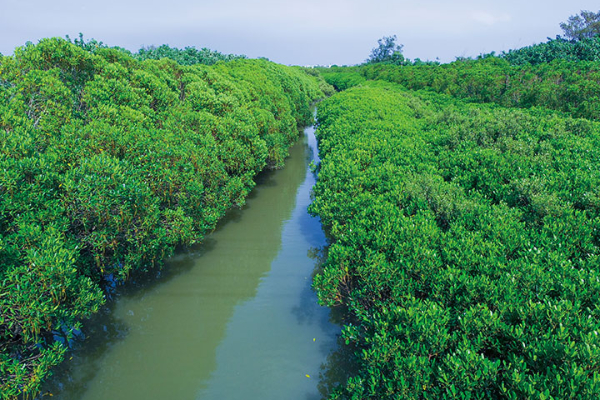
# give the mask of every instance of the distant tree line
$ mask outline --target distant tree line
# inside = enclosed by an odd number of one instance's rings
[[[226,54],[206,48],[202,48],[199,50],[193,46],[188,46],[183,49],[181,49],[164,44],[157,47],[153,45],[147,46],[142,46],[135,54],[126,49],[119,47],[111,47],[120,51],[135,59],[142,61],[150,59],[154,60],[158,60],[166,58],[174,61],[181,65],[191,66],[196,64],[213,65],[220,61],[230,61],[238,59],[247,59],[245,55]],[[83,34],[80,32],[79,37],[72,40],[67,34],[66,39],[84,50],[94,53],[98,49],[110,47],[101,42],[92,38],[86,41]]]
[[[566,22],[562,22],[560,26],[564,33],[564,37],[559,35],[554,39],[548,38],[547,42],[532,45],[502,53],[497,56],[495,52],[480,55],[477,59],[492,57],[498,57],[506,59],[512,65],[537,64],[551,62],[555,60],[574,61],[600,61],[600,11],[596,12],[583,10],[579,14],[570,16]],[[365,64],[386,64],[407,66],[412,65],[434,65],[440,62],[424,61],[417,59],[411,62],[402,55],[403,45],[397,43],[397,35],[391,36],[385,36],[378,40],[378,46],[372,49],[370,56],[365,60]],[[457,61],[464,61],[471,58],[457,58]]]

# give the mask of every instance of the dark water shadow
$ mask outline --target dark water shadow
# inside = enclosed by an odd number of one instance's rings
[[[329,313],[320,313],[314,303],[318,301],[316,292],[311,284],[304,287],[300,297],[299,305],[292,310],[299,324],[314,323],[316,318],[322,329],[332,331],[336,338],[336,346],[332,349],[331,344],[324,343],[320,345],[320,350],[326,360],[320,367],[318,390],[319,394],[310,394],[306,396],[306,400],[313,400],[329,398],[336,388],[346,383],[349,378],[357,373],[358,367],[355,354],[356,350],[353,345],[347,345],[341,336],[341,327],[348,318],[348,311],[343,307],[331,307]],[[331,241],[327,231],[323,230],[319,216],[312,216],[307,212],[299,219],[300,232],[312,246],[307,252],[307,256],[314,261],[314,268],[310,278],[312,283],[316,275],[322,273]],[[305,155],[307,163],[317,164],[319,160],[316,139],[313,131],[307,131],[307,150]],[[309,197],[312,202],[312,191],[318,177],[318,173],[307,169],[305,183],[310,184]]]
[[[329,398],[332,393],[341,386],[345,384],[350,377],[356,375],[358,371],[358,366],[355,354],[356,350],[354,346],[345,344],[343,339],[340,336],[337,341],[337,349],[329,353],[325,362],[322,364],[319,376],[318,390],[323,399]]]
[[[355,348],[351,345],[346,345],[341,336],[341,327],[347,319],[348,313],[346,308],[339,306],[329,308],[330,312],[323,316],[323,313],[316,313],[314,304],[317,300],[316,292],[311,286],[307,286],[301,295],[301,304],[292,311],[300,323],[306,323],[314,320],[315,314],[320,314],[319,322],[323,329],[334,330],[336,345],[332,348],[331,344],[324,343],[319,347],[325,360],[320,367],[318,389],[319,395],[310,394],[305,399],[323,399],[328,398],[338,386],[345,384],[349,377],[353,376],[358,370],[355,355]],[[314,260],[315,266],[311,278],[320,273],[327,258],[328,246],[321,246],[308,249],[308,257]]]
[[[99,363],[114,345],[126,339],[129,333],[130,328],[124,321],[115,316],[115,310],[121,298],[140,298],[162,285],[166,284],[182,274],[186,274],[193,266],[190,260],[204,255],[215,249],[216,241],[208,236],[203,242],[173,257],[173,262],[167,262],[163,267],[142,271],[133,272],[125,283],[117,286],[111,291],[106,303],[97,313],[82,321],[81,334],[72,342],[64,361],[52,370],[52,376],[42,386],[41,396],[60,394],[66,386],[75,382],[85,382],[92,381],[96,376],[100,368]],[[78,398],[83,397],[88,388],[87,386],[70,385],[69,394],[71,398]],[[221,229],[227,224],[237,219],[230,218],[221,222],[217,229]],[[233,210],[233,214],[239,210]],[[74,374],[79,375],[75,379]]]

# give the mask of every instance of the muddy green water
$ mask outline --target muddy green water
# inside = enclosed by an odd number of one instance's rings
[[[307,128],[303,139],[292,148],[284,169],[259,175],[257,186],[242,209],[230,213],[217,230],[206,238],[202,245],[174,257],[163,271],[153,278],[133,282],[122,288],[103,314],[86,324],[86,341],[69,355],[71,359],[62,366],[44,390],[56,399],[80,400],[219,399],[320,399],[337,378],[334,352],[339,326],[333,323],[328,309],[318,306],[315,293],[311,289],[311,276],[318,261],[318,250],[325,246],[325,238],[318,220],[306,214],[314,178],[307,165],[317,156],[313,128]]]

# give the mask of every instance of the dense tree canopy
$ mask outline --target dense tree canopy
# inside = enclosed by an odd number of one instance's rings
[[[531,110],[510,109],[491,104],[470,104],[447,95],[412,91],[390,83],[369,81],[324,100],[318,109],[319,170],[311,211],[320,216],[332,239],[323,270],[314,279],[322,303],[346,307],[350,315],[342,332],[347,345],[353,348],[358,369],[333,395],[333,399],[574,399],[594,400],[600,398],[600,236],[600,169],[600,124],[538,108]]]
[[[230,61],[235,59],[246,58],[244,55],[229,55],[225,54],[205,48],[199,50],[194,47],[187,47],[183,49],[174,48],[167,45],[162,45],[158,47],[152,46],[142,48],[135,54],[133,56],[140,60],[169,58],[177,62],[182,65],[190,65],[199,64],[212,65],[219,61]]]
[[[423,89],[447,94],[477,102],[493,102],[504,106],[525,108],[540,106],[569,113],[574,116],[598,120],[600,116],[600,68],[598,62],[566,62],[558,59],[550,63],[541,63],[537,65],[511,66],[507,60],[496,57],[488,57],[476,60],[465,60],[442,65],[408,66],[399,66],[384,64],[372,64],[361,67],[358,72],[368,79],[379,79],[398,83],[410,89]],[[326,75],[326,79],[332,79]]]
[[[536,65],[551,62],[555,60],[560,60],[573,62],[580,61],[592,61],[596,62],[600,61],[600,36],[596,36],[575,41],[566,39],[558,36],[554,39],[550,39],[546,42],[532,45],[502,53],[500,57],[505,58],[511,65],[522,65],[529,64]]]

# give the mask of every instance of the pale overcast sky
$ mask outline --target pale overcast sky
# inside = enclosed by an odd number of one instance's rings
[[[363,62],[381,37],[396,34],[400,43],[404,44],[404,55],[412,59],[452,61],[458,56],[474,56],[493,51],[497,52],[541,42],[562,32],[558,24],[581,10],[599,11],[599,1],[513,0],[426,0],[418,1],[396,0],[298,0],[290,2],[279,0],[107,0],[100,1],[46,0],[0,0],[0,54],[11,55],[15,47],[47,37],[69,35],[74,39],[81,31],[87,39],[94,38],[111,46],[120,46],[136,52],[142,46],[167,44],[177,47],[194,46],[198,48],[206,47],[226,53],[245,54],[250,57],[266,57],[278,63],[301,65],[357,64]]]

